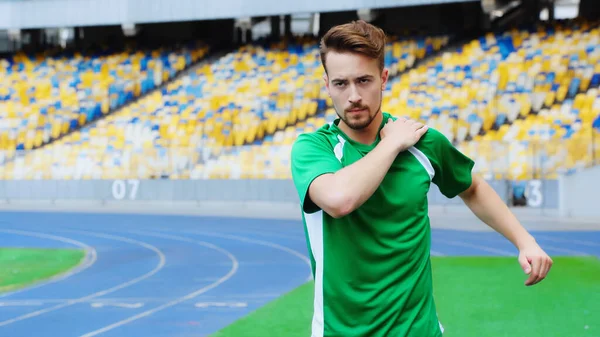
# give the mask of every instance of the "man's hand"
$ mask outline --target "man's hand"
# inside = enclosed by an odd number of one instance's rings
[[[404,151],[417,143],[420,139],[428,130],[428,126],[422,123],[401,117],[394,121],[391,119],[388,120],[380,132],[381,139],[393,143],[393,146],[400,152]]]
[[[472,184],[470,188],[460,194],[461,197],[465,203],[479,219],[509,240],[519,251],[519,255],[518,260],[524,272],[530,276],[525,282],[525,285],[530,286],[539,282],[545,278],[549,271],[553,263],[552,259],[542,250],[533,237],[525,229],[520,223],[504,202],[490,185],[478,175],[474,175]]]
[[[382,139],[376,147],[361,159],[333,173],[322,174],[313,180],[308,189],[309,200],[332,217],[339,218],[349,214],[359,207],[370,198],[380,185],[391,166],[399,153],[414,145],[428,129],[426,125],[402,118],[395,121],[390,119],[382,129],[380,133]]]
[[[545,278],[553,265],[553,261],[541,248],[534,240],[520,249],[519,253],[518,260],[524,272],[530,276],[525,282],[525,286],[529,286],[537,284]]]

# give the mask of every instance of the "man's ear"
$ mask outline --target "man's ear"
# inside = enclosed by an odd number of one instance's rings
[[[382,72],[382,85],[381,90],[384,91],[386,87],[389,76],[389,70],[386,68],[384,68]]]
[[[323,75],[323,79],[325,83],[326,88],[329,94],[329,82],[327,74],[326,73]]]

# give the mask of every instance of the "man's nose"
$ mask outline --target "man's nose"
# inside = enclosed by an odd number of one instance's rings
[[[361,97],[356,87],[355,86],[351,86],[350,89],[350,95],[348,99],[351,103],[357,103],[361,101]]]

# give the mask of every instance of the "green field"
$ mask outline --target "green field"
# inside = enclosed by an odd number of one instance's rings
[[[0,248],[0,293],[15,290],[52,277],[58,274],[68,271],[81,263],[85,256],[85,251],[78,249],[41,249],[19,248]]]
[[[435,295],[440,319],[446,330],[444,337],[567,337],[600,336],[600,260],[594,257],[553,257],[554,265],[550,275],[541,283],[532,287],[523,286],[526,277],[515,258],[495,257],[433,257]],[[309,337],[312,311],[312,297],[313,283],[310,282],[279,298],[211,336],[213,337],[266,336]]]

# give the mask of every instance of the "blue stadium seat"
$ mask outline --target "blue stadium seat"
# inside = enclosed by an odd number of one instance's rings
[[[199,44],[176,50],[156,50],[145,52],[107,52],[91,55],[74,54],[56,55],[46,54],[30,56],[19,52],[7,60],[0,60],[0,120],[4,121],[0,126],[0,134],[5,135],[0,141],[0,150],[29,150],[59,137],[79,127],[108,113],[110,109],[115,109],[154,88],[205,55],[208,50],[206,46]]]
[[[39,64],[22,56],[0,63],[0,111],[6,111],[0,120],[0,149],[8,149],[0,159],[53,140],[93,119],[102,117],[97,123],[66,136],[36,152],[2,167],[0,176],[24,179],[59,178],[70,179],[167,177],[171,179],[262,178],[289,179],[289,150],[299,133],[313,131],[337,117],[324,90],[317,41],[311,38],[297,38],[270,45],[246,45],[169,83],[161,89],[109,115],[107,109],[120,106],[167,80],[207,52],[202,48],[180,52],[157,50],[147,54],[125,53],[98,57],[48,58]],[[386,47],[386,64],[392,76],[384,93],[383,109],[395,115],[418,119],[439,130],[468,155],[476,159],[476,170],[486,177],[506,178],[517,183],[535,176],[549,178],[587,165],[600,154],[600,31],[597,25],[561,20],[551,27],[533,27],[486,34],[452,50],[423,59],[448,44],[448,37],[392,38]],[[65,69],[63,74],[52,69]]]

